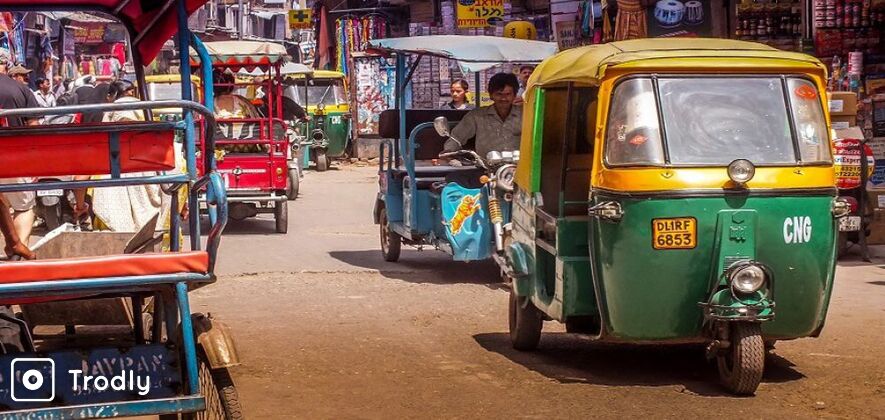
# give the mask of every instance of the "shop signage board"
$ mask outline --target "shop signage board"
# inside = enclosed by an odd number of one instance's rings
[[[292,29],[312,29],[312,10],[308,9],[301,9],[299,10],[290,10],[288,16],[289,27]]]
[[[592,43],[592,38],[585,38],[580,35],[580,24],[575,20],[570,20],[566,21],[560,21],[555,23],[555,38],[560,50],[564,50]]]
[[[860,141],[856,139],[845,139],[834,142],[834,163],[836,175],[837,187],[841,189],[850,189],[859,187],[861,184],[860,174],[861,168],[861,156],[860,150],[863,148],[867,163],[868,172],[867,176],[869,177],[873,175],[876,163],[871,148]]]
[[[96,44],[104,42],[105,29],[108,25],[104,23],[94,22],[77,22],[74,32],[74,39],[77,44]]]
[[[483,28],[497,25],[502,22],[505,15],[505,0],[457,0],[457,26],[460,28]]]

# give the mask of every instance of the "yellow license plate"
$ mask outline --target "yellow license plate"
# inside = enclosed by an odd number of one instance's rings
[[[653,248],[657,250],[670,249],[692,249],[696,247],[697,243],[697,223],[695,218],[689,217],[675,218],[653,219],[652,224],[652,232]]]

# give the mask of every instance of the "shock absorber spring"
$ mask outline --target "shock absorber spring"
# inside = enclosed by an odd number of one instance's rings
[[[503,223],[503,219],[498,199],[492,194],[489,198],[488,203],[490,218],[491,223],[496,224]]]

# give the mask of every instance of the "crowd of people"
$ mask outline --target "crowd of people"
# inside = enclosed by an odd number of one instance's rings
[[[85,76],[73,81],[69,80],[38,78],[35,82],[36,90],[31,90],[29,86],[31,71],[18,64],[11,63],[9,55],[0,49],[0,109],[14,109],[129,102],[138,100],[136,87],[133,83],[123,79],[100,82],[93,76]],[[74,190],[70,204],[74,222],[81,228],[89,230],[93,228],[122,232],[135,232],[144,226],[154,215],[168,213],[164,208],[170,202],[158,185],[132,186]],[[37,204],[35,191],[0,193],[0,225],[5,241],[5,252],[8,257],[16,256],[25,259],[33,259],[34,255],[28,247],[32,229],[40,224],[36,210]],[[109,122],[144,121],[144,113],[140,111],[110,111],[79,114],[79,124]],[[12,127],[31,125],[53,124],[59,122],[48,117],[28,118],[10,117],[5,120],[5,126]],[[0,179],[3,184],[36,182],[33,178]],[[71,176],[62,178],[69,180],[88,180],[93,176]],[[124,174],[124,176],[144,176],[149,174]],[[66,123],[73,122],[69,119],[60,121]]]

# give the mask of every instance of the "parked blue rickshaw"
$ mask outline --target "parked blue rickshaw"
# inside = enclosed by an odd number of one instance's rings
[[[500,257],[504,227],[509,221],[509,202],[512,198],[512,179],[520,152],[507,150],[493,151],[486,156],[480,156],[468,149],[451,153],[442,153],[450,130],[467,112],[462,110],[406,110],[405,90],[423,56],[433,56],[456,60],[464,73],[472,72],[475,77],[475,88],[480,88],[480,71],[505,63],[536,64],[557,51],[555,43],[486,36],[439,35],[371,40],[370,47],[382,54],[394,54],[396,58],[396,109],[382,112],[378,128],[382,137],[395,139],[380,146],[379,180],[380,190],[377,196],[374,211],[374,222],[379,225],[382,255],[386,261],[398,261],[402,244],[420,248],[427,246],[444,251],[458,261],[473,261]],[[450,166],[446,163],[453,158],[463,159],[465,164],[459,167]],[[406,62],[409,56],[415,57],[411,63]],[[475,96],[478,107],[481,94]]]
[[[9,184],[0,185],[0,193],[62,189],[126,187],[158,184],[171,200],[168,223],[156,217],[137,233],[93,232],[50,232],[58,237],[46,241],[33,261],[0,263],[0,304],[12,308],[14,316],[0,314],[5,328],[18,327],[20,341],[0,345],[0,417],[61,419],[158,415],[162,418],[243,418],[242,409],[228,368],[240,362],[227,327],[207,315],[190,312],[189,291],[214,283],[218,247],[228,216],[225,190],[212,152],[198,157],[195,146],[199,130],[211,151],[215,127],[211,94],[202,105],[193,101],[190,62],[181,60],[181,100],[145,101],[33,109],[0,110],[0,119],[93,112],[143,111],[145,120],[113,123],[18,126],[0,127],[0,142],[5,150],[0,160],[0,178],[78,175],[91,175],[91,180]],[[101,12],[122,22],[129,33],[140,98],[148,97],[143,68],[176,32],[179,57],[186,57],[193,46],[203,62],[209,61],[204,47],[187,27],[188,15],[204,4],[206,0],[172,0],[161,2],[143,0],[1,0],[2,9],[32,12]],[[197,199],[204,192],[210,204],[210,228],[203,247]],[[151,110],[181,109],[180,121],[153,120]],[[179,196],[185,190],[189,216],[183,222]],[[212,92],[211,72],[202,75],[203,91]],[[188,223],[189,251],[183,249],[182,223]],[[152,252],[165,235],[169,252]],[[184,167],[176,166],[176,147],[183,149]],[[207,170],[198,174],[197,158]]]

